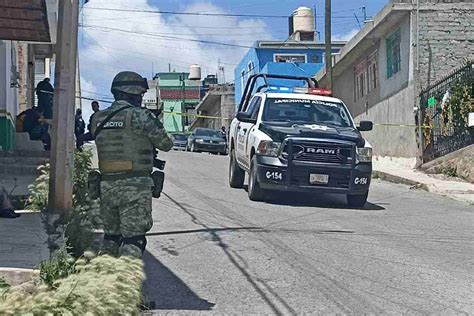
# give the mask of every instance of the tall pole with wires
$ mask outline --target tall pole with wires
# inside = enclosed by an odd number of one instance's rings
[[[331,0],[325,0],[325,63],[326,71],[327,85],[327,89],[332,89],[332,63],[331,40]]]
[[[66,0],[59,1],[58,12],[58,34],[56,52],[55,81],[55,88],[53,106],[52,135],[52,144],[50,158],[50,171],[48,209],[50,213],[64,215],[71,211],[73,205],[72,201],[73,187],[73,166],[74,162],[73,158],[74,148],[74,113],[76,78],[77,34],[78,26],[79,4],[78,0]]]

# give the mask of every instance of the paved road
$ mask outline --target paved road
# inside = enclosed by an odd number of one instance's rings
[[[369,198],[370,203],[363,209],[346,208],[344,199],[334,196],[315,197],[310,201],[302,202],[305,197],[297,196],[290,198],[279,197],[272,203],[258,203],[249,201],[245,190],[231,189],[227,183],[227,157],[204,154],[172,152],[163,156],[167,161],[167,178],[163,197],[154,201],[154,226],[148,239],[148,251],[145,258],[147,281],[144,288],[148,298],[156,303],[156,313],[185,314],[207,313],[220,314],[307,314],[311,313],[370,314],[398,313],[421,314],[435,313],[454,314],[474,313],[474,286],[473,207],[408,187],[374,180]]]

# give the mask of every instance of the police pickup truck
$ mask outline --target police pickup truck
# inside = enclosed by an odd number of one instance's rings
[[[345,104],[339,99],[330,96],[331,91],[317,88],[317,84],[310,78],[262,74],[256,74],[249,78],[236,116],[231,123],[229,135],[230,147],[229,183],[232,188],[243,188],[245,173],[249,174],[248,185],[248,194],[250,199],[256,201],[266,199],[268,191],[323,193],[337,193],[346,195],[348,204],[354,207],[363,207],[367,201],[372,169],[372,147],[361,135],[360,131],[368,131],[372,129],[372,121],[363,121],[356,126]],[[305,81],[305,87],[272,86],[267,83],[271,78]],[[264,84],[260,86],[255,84],[263,79]]]

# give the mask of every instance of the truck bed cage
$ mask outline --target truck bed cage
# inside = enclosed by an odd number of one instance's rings
[[[247,81],[244,91],[243,96],[238,107],[238,111],[241,111],[247,105],[250,100],[251,94],[257,82],[257,78],[263,78],[264,84],[257,88],[257,92],[261,91],[264,87],[269,87],[268,79],[282,79],[302,81],[306,81],[306,82],[310,88],[318,88],[318,84],[316,80],[312,77],[292,76],[288,75],[266,74],[255,74],[251,75]]]

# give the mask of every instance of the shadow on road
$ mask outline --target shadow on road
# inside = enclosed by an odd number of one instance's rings
[[[183,281],[151,254],[147,251],[144,255],[144,267],[146,278],[143,287],[143,291],[147,300],[150,304],[152,309],[161,310],[186,310],[199,311],[212,310],[215,304],[201,298],[188,287]]]
[[[367,202],[363,208],[354,208],[347,205],[344,195],[322,194],[316,196],[306,193],[285,192],[281,193],[270,193],[269,198],[264,201],[264,203],[287,206],[308,207],[333,208],[342,209],[352,209],[370,211],[381,211],[386,209],[378,204]],[[248,190],[247,185],[243,189]]]

